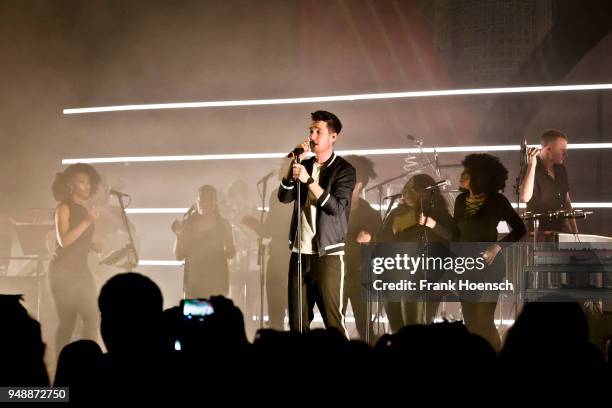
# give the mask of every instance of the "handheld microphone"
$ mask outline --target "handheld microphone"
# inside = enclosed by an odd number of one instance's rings
[[[300,156],[304,151],[304,149],[300,146],[298,146],[285,157],[290,158],[295,158]]]
[[[522,141],[520,149],[520,164],[521,170],[528,162],[528,149],[526,137]]]
[[[304,153],[304,149],[301,145],[296,146],[296,147],[285,157],[294,159]],[[315,141],[309,140],[310,149],[313,149],[317,144],[313,142]]]
[[[434,189],[441,187],[450,185],[453,183],[449,182],[451,181],[447,179],[438,182],[425,188],[425,190],[429,190]]]
[[[184,219],[192,216],[196,214],[194,213],[197,213],[197,204],[193,204],[183,216]]]

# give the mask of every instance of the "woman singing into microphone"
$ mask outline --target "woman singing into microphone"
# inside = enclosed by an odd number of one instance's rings
[[[481,255],[486,265],[479,278],[488,282],[501,282],[505,276],[505,262],[500,252],[503,245],[518,241],[526,234],[526,228],[506,197],[499,192],[504,189],[508,171],[496,156],[481,153],[467,155],[462,163],[464,167],[460,180],[460,187],[464,192],[457,197],[454,208],[454,227],[452,233],[452,241],[470,243],[479,246],[482,252],[473,256]],[[484,293],[470,293],[462,298],[462,311],[465,324],[469,331],[486,339],[498,352],[501,347],[501,341],[494,322],[494,313],[496,308],[498,293],[484,297]],[[501,220],[509,225],[511,232],[498,242],[497,226]],[[426,220],[421,218],[420,222],[435,228],[437,220],[430,218]]]
[[[228,221],[220,216],[217,206],[217,194],[215,188],[209,184],[199,187],[196,206],[187,213],[182,221],[175,220],[172,225],[172,229],[176,236],[174,251],[177,260],[185,260],[184,283],[184,293],[187,298],[205,298],[215,295],[222,295],[227,296],[229,291],[229,277],[228,260],[235,256],[235,247],[231,227]]]
[[[450,238],[453,223],[446,200],[438,188],[430,188],[436,184],[433,178],[426,174],[418,174],[411,177],[404,186],[402,193],[403,202],[389,214],[380,234],[380,240],[390,242],[409,242],[427,245],[432,244],[432,251],[438,252]],[[432,298],[431,300],[414,302],[403,301],[399,302],[387,302],[385,306],[392,332],[396,333],[404,326],[430,323],[435,316],[440,302]],[[431,221],[427,224],[432,228],[423,227],[425,216],[429,220],[437,219],[437,228]],[[436,281],[440,277],[431,275],[429,281]]]
[[[92,240],[94,233],[94,223],[98,216],[98,211],[93,207],[87,210],[85,203],[96,191],[100,183],[100,176],[94,168],[87,164],[78,163],[67,167],[64,172],[56,174],[52,187],[53,196],[59,203],[55,211],[55,224],[57,243],[49,265],[49,279],[50,287],[58,315],[59,321],[56,333],[55,344],[58,354],[65,345],[70,342],[77,318],[83,318],[83,338],[96,340],[98,328],[98,311],[96,303],[97,292],[93,278],[88,265],[88,252],[93,249]]]

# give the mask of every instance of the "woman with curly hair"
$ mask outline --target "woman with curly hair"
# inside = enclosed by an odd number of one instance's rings
[[[96,303],[96,289],[92,275],[88,265],[88,252],[93,249],[92,240],[94,233],[94,223],[98,216],[96,208],[87,209],[84,204],[96,191],[100,183],[100,176],[92,166],[81,163],[68,166],[63,172],[56,174],[52,187],[53,196],[59,203],[55,211],[55,226],[57,243],[49,265],[49,283],[59,319],[55,341],[57,353],[71,340],[78,316],[83,320],[83,338],[96,340],[98,327],[98,311]]]
[[[464,168],[460,178],[460,187],[464,192],[457,197],[454,207],[454,225],[452,236],[453,242],[488,243],[480,248],[482,257],[486,266],[479,277],[489,282],[501,282],[505,276],[505,262],[500,252],[503,246],[520,240],[526,233],[526,228],[506,197],[500,193],[504,188],[509,173],[497,157],[487,154],[481,153],[467,155],[462,162]],[[498,352],[501,347],[501,341],[494,323],[494,314],[497,303],[497,294],[479,300],[478,294],[471,293],[462,299],[462,310],[465,324],[469,331],[486,339]],[[499,241],[497,227],[500,221],[505,221],[512,231]],[[435,225],[435,220],[429,220],[429,225]]]

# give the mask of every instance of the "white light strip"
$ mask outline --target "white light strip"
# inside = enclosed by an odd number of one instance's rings
[[[185,265],[183,261],[173,260],[139,260],[138,266],[181,266]]]
[[[510,326],[515,323],[515,319],[495,319],[494,322],[496,326]],[[313,318],[313,322],[322,323],[323,321],[322,317],[319,313],[315,313]],[[355,323],[355,316],[346,316],[344,320],[347,323]],[[385,317],[380,317],[380,323],[388,323],[388,319]],[[446,320],[439,318],[433,320],[434,323],[442,323]],[[259,315],[252,315],[251,317],[253,321],[259,321]],[[269,321],[269,316],[264,314],[263,318],[264,322]],[[289,319],[287,317],[285,317],[283,322],[288,323]],[[372,316],[373,322],[376,322],[376,316]]]
[[[128,208],[125,213],[132,214],[185,214],[190,208]],[[597,208],[601,209],[606,208],[612,208],[612,202],[576,202],[571,204],[573,208]],[[380,211],[380,206],[377,204],[369,204],[375,209]],[[521,203],[519,208],[526,208],[526,203]],[[513,208],[517,207],[516,203],[512,203]],[[396,201],[393,208],[397,207],[398,203]],[[383,209],[387,209],[387,205],[383,205]],[[269,211],[268,207],[265,207],[265,211]],[[257,207],[260,212],[262,207]]]
[[[483,88],[427,91],[418,91],[349,95],[272,99],[246,100],[220,101],[175,103],[145,104],[63,109],[64,115],[91,113],[124,111],[201,108],[222,107],[251,106],[332,102],[408,98],[425,97],[471,95],[520,93],[574,91],[605,90],[612,89],[612,84],[589,84],[583,85],[534,86],[528,87]]]
[[[125,210],[127,214],[185,214],[190,208],[129,208]]]
[[[129,208],[125,210],[127,214],[185,214],[190,208]],[[269,207],[263,207],[263,212],[269,212]],[[257,207],[257,211],[262,211],[262,207]]]
[[[612,147],[612,143],[582,143],[578,144],[568,144],[568,148],[573,149],[603,149],[610,148]],[[534,147],[541,147],[538,145]]]
[[[494,322],[496,326],[510,326],[514,324],[515,323],[515,319],[495,319]],[[435,323],[441,323],[445,321],[444,319],[440,318],[436,318],[432,321]]]
[[[222,154],[200,155],[187,155],[165,156],[138,156],[118,157],[96,158],[66,159],[62,159],[62,164],[89,163],[91,164],[102,163],[149,162],[180,161],[193,161],[216,160],[230,160],[253,159],[260,159],[281,158],[286,156],[286,153],[256,153],[252,154]]]
[[[572,205],[573,208],[612,208],[612,202],[573,202]],[[526,208],[526,204],[524,203],[520,203],[520,208]],[[517,208],[516,203],[512,203],[513,208]]]
[[[575,208],[612,208],[612,202],[603,202],[599,203],[595,202],[575,202],[577,203],[572,203],[572,207]]]
[[[372,204],[371,202],[370,206],[376,210],[379,211],[381,211],[381,206],[378,204]],[[400,204],[396,201],[393,205],[392,209],[394,209]],[[386,210],[385,211],[388,209],[388,204],[382,206],[382,210]]]
[[[138,156],[95,158],[85,158],[63,159],[61,164],[90,163],[88,164],[139,162],[195,161],[216,160],[272,159],[278,159],[286,156],[286,153],[257,153],[253,154],[229,154],[195,155],[159,156]],[[435,152],[442,153],[485,152],[510,151],[516,151],[520,150],[520,145],[498,145],[494,146],[466,146],[444,147],[428,147],[421,149],[425,153],[431,153]],[[422,151],[417,148],[398,148],[396,149],[376,149],[344,150],[336,151],[336,153],[343,156],[348,155],[400,155],[420,153]],[[612,149],[612,143],[579,143],[567,145],[569,149]],[[535,147],[540,145],[529,145]]]

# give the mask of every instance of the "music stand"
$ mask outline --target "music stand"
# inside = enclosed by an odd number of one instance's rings
[[[36,307],[36,319],[40,320],[41,288],[41,280],[44,275],[43,261],[48,260],[47,236],[48,232],[53,230],[53,225],[47,224],[38,224],[18,222],[13,222],[17,237],[22,249],[23,256],[19,257],[9,257],[9,259],[18,260],[25,260],[36,261],[36,267],[34,276],[36,280],[36,290],[37,294]]]

